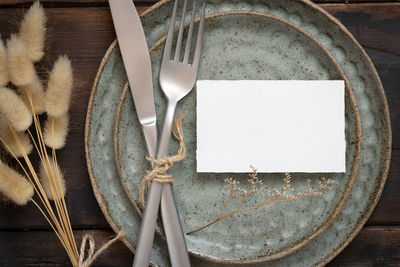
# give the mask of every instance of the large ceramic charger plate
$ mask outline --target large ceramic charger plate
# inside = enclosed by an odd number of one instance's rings
[[[273,266],[301,266],[322,265],[328,262],[344,248],[355,236],[369,217],[380,196],[386,177],[390,160],[391,134],[387,102],[378,76],[369,58],[349,32],[336,20],[317,6],[307,1],[293,0],[265,1],[214,1],[207,6],[209,14],[223,11],[242,10],[254,10],[271,14],[284,18],[301,27],[322,43],[334,56],[349,78],[361,113],[361,125],[363,130],[359,171],[349,197],[338,215],[323,233],[299,250],[285,257],[267,264]],[[113,120],[125,81],[116,74],[124,71],[119,53],[111,47],[104,58],[94,85],[89,105],[86,128],[86,147],[88,167],[95,193],[99,203],[107,219],[114,230],[125,229],[136,232],[140,223],[140,219],[128,199],[123,196],[124,192],[116,173],[112,140],[113,132]],[[162,1],[144,13],[143,21],[150,47],[166,33],[164,27],[152,28],[161,21],[168,21],[172,7],[171,1]],[[165,243],[162,239],[156,237],[151,261],[156,265],[167,266],[168,261]],[[210,262],[193,258],[193,266],[215,266]],[[123,242],[134,252],[135,237],[128,236]]]
[[[318,177],[335,178],[331,190],[324,193],[324,197],[305,197],[300,199],[273,203],[229,217],[202,230],[186,236],[188,250],[195,255],[215,261],[227,263],[251,263],[275,259],[286,255],[305,245],[323,231],[338,213],[353,184],[359,162],[360,134],[359,116],[353,93],[350,87],[346,85],[346,173],[335,174],[329,173],[293,174],[293,192],[287,190],[286,195],[295,195],[306,190],[309,178],[313,188],[318,188]],[[198,78],[206,80],[246,79],[261,80],[273,79],[296,80],[325,80],[346,79],[340,68],[327,51],[303,31],[295,26],[265,13],[247,12],[225,12],[206,17],[204,43]],[[251,190],[246,173],[196,173],[196,92],[193,92],[179,102],[177,113],[184,114],[183,132],[187,149],[187,157],[170,171],[175,180],[174,186],[175,196],[184,231],[189,232],[199,228],[215,220],[228,200],[230,190],[226,188],[225,178],[232,178],[239,182],[242,189]],[[145,158],[147,151],[140,123],[137,118],[130,91],[127,86],[123,92],[115,121],[116,164],[124,187],[130,199],[140,213],[138,197],[141,181],[149,164]],[[284,173],[274,174],[261,173],[257,175],[264,184],[256,186],[258,193],[246,198],[245,202],[239,197],[229,204],[224,214],[235,211],[239,205],[244,209],[256,206],[265,201],[259,193],[262,189],[282,191]],[[165,39],[161,38],[151,49],[155,98],[159,122],[163,121],[163,114],[166,108],[166,101],[158,84],[160,64]],[[178,145],[176,141],[170,148],[170,155],[176,153]],[[249,167],[253,159],[249,158]],[[243,94],[247,93],[244,87]]]

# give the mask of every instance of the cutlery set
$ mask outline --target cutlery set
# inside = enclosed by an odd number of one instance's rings
[[[160,139],[158,143],[156,115],[153,90],[151,62],[144,32],[139,16],[134,5],[131,0],[109,0],[113,20],[122,56],[138,118],[143,130],[149,156],[159,159],[168,156],[168,150],[171,137],[174,114],[178,102],[190,92],[196,83],[204,34],[205,6],[204,2],[201,8],[199,25],[194,54],[191,59],[192,40],[194,25],[194,17],[196,9],[196,2],[193,3],[189,29],[183,57],[181,55],[186,14],[187,0],[184,1],[183,8],[176,45],[173,52],[173,43],[177,13],[178,0],[175,1],[164,49],[159,78],[159,83],[168,102]],[[172,189],[172,185],[168,183],[153,182],[149,188],[146,205],[141,223],[139,235],[133,266],[137,267],[148,266],[153,243],[158,212],[161,204],[161,213],[172,266],[190,266],[190,261],[181,224]]]

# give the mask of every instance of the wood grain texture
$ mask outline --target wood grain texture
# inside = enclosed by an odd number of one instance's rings
[[[337,5],[330,4],[321,6],[341,21],[355,37],[364,48],[372,60],[381,78],[389,104],[392,125],[393,139],[393,150],[400,149],[400,89],[399,91],[400,78],[400,4],[371,4]]]
[[[377,205],[367,224],[370,225],[400,225],[400,160],[400,151],[398,150],[393,151],[391,165],[387,181],[380,200]]]
[[[101,6],[103,7],[108,6],[108,0],[39,0],[45,7],[53,7],[57,8],[62,7],[68,7]],[[8,7],[12,7],[16,8],[23,7],[29,7],[35,0],[0,0],[0,6],[2,5]],[[146,4],[148,3],[153,4],[157,2],[157,0],[132,0],[136,5],[140,5],[144,3]]]
[[[113,235],[94,197],[86,168],[84,149],[84,127],[87,105],[93,81],[104,53],[115,37],[111,16],[104,0],[74,0],[68,1],[46,0],[50,36],[48,52],[43,64],[49,69],[59,54],[67,54],[72,59],[76,83],[71,110],[71,129],[67,146],[58,155],[66,174],[67,190],[67,203],[74,229],[93,229],[95,235],[102,239]],[[372,59],[382,80],[390,106],[393,134],[393,154],[388,180],[381,199],[375,211],[369,220],[368,225],[348,248],[332,262],[330,266],[400,266],[400,227],[400,200],[400,89],[400,3],[382,4],[374,4],[322,4],[321,6],[340,20],[354,35]],[[12,204],[0,202],[0,266],[68,266],[68,260],[55,236],[49,229],[47,223],[32,204],[22,207],[17,207]],[[17,29],[15,21],[21,17],[25,8],[11,8],[15,3],[32,2],[20,0],[0,0],[0,33],[4,39]],[[133,257],[122,243],[118,243],[103,256],[95,266],[129,266]],[[73,7],[74,2],[94,4],[85,6]],[[141,4],[138,11],[142,11],[151,4]],[[85,231],[77,230],[78,236],[82,236]],[[104,2],[104,7],[95,4]],[[386,228],[377,225],[391,225]],[[42,71],[45,78],[46,73]]]
[[[40,231],[20,231],[16,232],[4,231],[0,231],[0,265],[17,267],[22,266],[30,266],[53,267],[70,266],[67,256],[54,233],[38,230]],[[362,230],[352,243],[348,246],[344,252],[331,262],[327,266],[350,266],[354,267],[377,266],[399,266],[400,260],[400,229],[397,227],[368,227]],[[133,254],[124,246],[122,242],[116,242],[98,258],[98,259],[91,267],[131,266],[133,258]],[[91,233],[95,236],[96,246],[98,246],[115,235],[111,230],[75,230],[76,241],[79,245],[84,234]]]
[[[62,246],[54,233],[47,231],[40,231],[7,232],[5,231],[0,231],[0,266],[10,266],[14,267],[25,266],[52,267],[71,266],[69,259]],[[122,242],[118,241],[104,252],[91,267],[131,266],[133,259],[133,255]],[[97,249],[106,241],[116,236],[111,230],[95,230],[91,231],[83,230],[75,230],[74,232],[79,249],[82,238],[87,233],[92,233],[95,239]]]
[[[40,0],[44,5],[48,6],[50,5],[56,7],[64,6],[68,6],[80,4],[87,5],[101,5],[106,6],[109,0]],[[385,3],[396,2],[396,0],[311,0],[312,2],[317,3],[357,3],[374,2]],[[0,5],[24,5],[32,3],[35,0],[1,0]],[[147,3],[155,3],[159,0],[133,0],[136,4]]]
[[[392,266],[400,266],[400,231],[399,227],[365,227],[360,233],[346,249],[327,266],[335,266],[339,267],[347,266],[355,267],[378,266],[383,266],[387,267]]]

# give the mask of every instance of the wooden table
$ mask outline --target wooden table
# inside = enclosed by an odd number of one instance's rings
[[[350,30],[365,49],[376,66],[384,86],[390,107],[393,132],[393,152],[391,166],[385,189],[378,205],[365,227],[349,246],[335,259],[328,265],[333,266],[400,266],[400,41],[400,2],[376,0],[375,2],[364,0],[345,1],[341,0],[319,0],[318,4],[336,17]],[[84,233],[92,232],[101,242],[114,235],[95,200],[87,171],[84,149],[84,128],[87,105],[93,81],[100,62],[107,48],[115,38],[113,26],[107,0],[43,0],[48,15],[50,37],[47,57],[44,64],[50,66],[58,54],[67,54],[72,58],[76,83],[71,111],[71,128],[67,147],[58,154],[66,174],[68,208],[74,230],[79,242]],[[18,207],[10,203],[0,202],[0,266],[69,266],[68,258],[55,235],[50,229],[47,223],[32,203],[24,207]],[[23,0],[0,0],[0,32],[4,38],[16,30],[16,22],[33,1]],[[93,266],[130,266],[134,255],[119,241],[103,254]],[[141,12],[152,4],[148,1],[142,1],[138,6]]]

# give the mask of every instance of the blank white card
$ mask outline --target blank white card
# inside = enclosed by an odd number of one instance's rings
[[[229,81],[203,80],[197,82],[197,172],[251,172],[250,165],[256,167],[259,172],[345,172],[345,96],[344,81],[265,81],[259,80]]]

